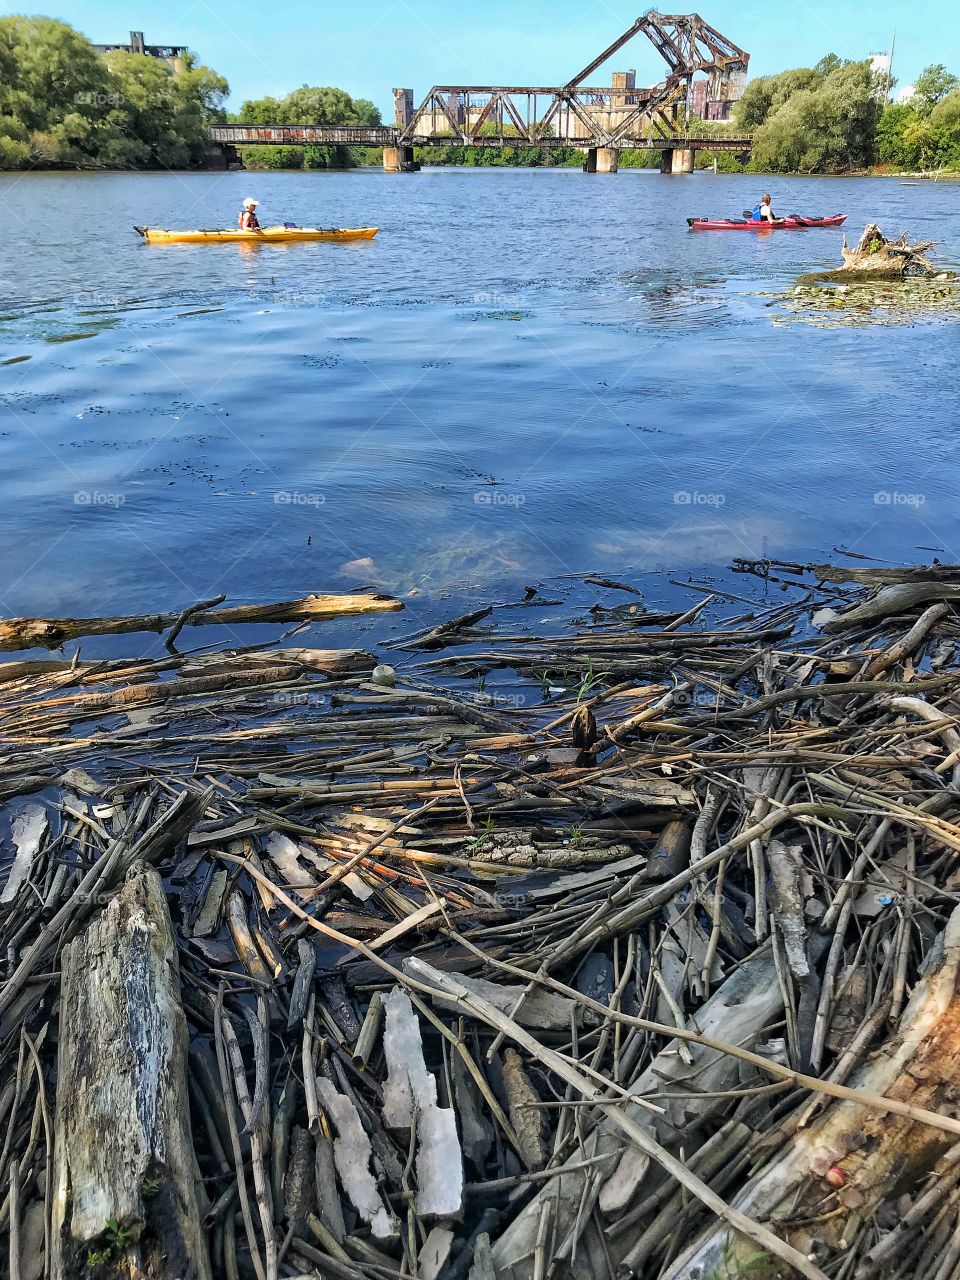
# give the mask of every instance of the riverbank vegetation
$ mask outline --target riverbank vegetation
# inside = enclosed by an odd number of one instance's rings
[[[116,49],[100,57],[92,44],[69,25],[48,18],[0,17],[0,170],[43,168],[186,168],[200,163],[206,150],[206,126],[222,117],[222,104],[229,90],[226,80],[187,54],[177,72],[161,60]]]
[[[905,103],[887,104],[888,86],[867,62],[844,63],[831,54],[813,68],[798,68],[751,81],[733,114],[736,130],[754,133],[751,171],[833,173],[863,170],[879,165],[898,170],[941,168],[960,169],[960,82],[943,65],[928,66],[917,80],[914,95]]]
[[[269,97],[244,102],[238,114],[230,116],[231,122],[247,124],[295,125],[324,124],[348,126],[377,126],[381,124],[381,112],[370,100],[355,99],[340,88],[303,86],[280,99]],[[314,169],[349,168],[380,158],[379,150],[338,145],[297,147],[261,146],[240,147],[244,167],[250,169]]]
[[[222,105],[229,90],[226,80],[187,53],[176,69],[156,58],[115,50],[101,56],[87,38],[66,23],[47,18],[0,17],[0,169],[51,168],[185,168],[201,164],[207,149],[206,128],[226,118]],[[751,80],[728,125],[689,119],[682,126],[686,133],[723,130],[754,135],[750,162],[733,153],[700,153],[697,164],[726,172],[839,173],[879,169],[890,171],[960,171],[960,80],[941,64],[926,67],[907,102],[888,103],[891,86],[865,62],[845,62],[831,53],[813,67],[792,69]],[[302,87],[286,95],[245,101],[230,121],[252,124],[378,126],[382,120],[375,104],[334,87]],[[483,167],[580,167],[585,151],[576,147],[546,148],[511,144],[499,149],[460,146],[452,134],[448,146],[416,149],[416,158],[424,165]],[[338,145],[294,147],[248,146],[240,149],[248,169],[331,169],[380,162],[379,149]],[[660,152],[639,149],[620,152],[622,168],[657,168]]]

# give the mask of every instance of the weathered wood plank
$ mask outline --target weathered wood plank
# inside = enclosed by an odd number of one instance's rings
[[[179,969],[173,931],[159,875],[140,863],[133,867],[122,889],[86,930],[64,949],[62,960],[61,1018],[55,1127],[52,1267],[54,1280],[84,1280],[93,1273],[101,1280],[213,1280],[197,1202],[186,1077],[187,1029],[179,998]]]

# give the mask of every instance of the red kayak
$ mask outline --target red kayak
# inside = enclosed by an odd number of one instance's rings
[[[687,222],[691,230],[726,230],[759,231],[779,229],[794,230],[815,228],[838,227],[843,225],[847,218],[847,214],[839,214],[828,217],[804,217],[793,215],[770,222],[745,218],[739,219],[713,220],[702,218],[688,218]]]

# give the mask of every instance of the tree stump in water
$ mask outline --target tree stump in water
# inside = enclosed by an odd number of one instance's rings
[[[905,234],[895,241],[889,241],[876,224],[868,224],[856,247],[850,249],[845,240],[842,249],[843,267],[834,270],[801,277],[801,283],[842,282],[898,281],[910,276],[933,276],[936,270],[923,255],[935,242],[922,242],[910,245]]]
[[[159,875],[142,864],[133,867],[121,890],[86,931],[63,950],[54,1161],[53,1280],[211,1280],[210,1266],[199,1218],[186,1077],[187,1028],[179,997],[179,969],[172,927]]]
[[[933,242],[924,242],[910,245],[905,234],[896,241],[888,241],[876,224],[868,224],[857,246],[852,249],[844,245],[842,252],[844,269],[874,275],[901,278],[908,274],[927,274],[933,271],[932,266],[922,255],[933,246]]]

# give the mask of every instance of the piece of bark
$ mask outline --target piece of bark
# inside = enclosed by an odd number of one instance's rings
[[[198,1206],[186,1076],[187,1028],[180,1002],[177,951],[161,879],[152,869],[137,864],[119,892],[84,933],[62,952],[61,1020],[57,1083],[52,1220],[52,1273],[54,1280],[88,1280],[88,1254],[105,1254],[97,1280],[158,1280],[173,1275],[189,1280],[212,1280]]]
[[[332,1141],[321,1131],[315,1137],[316,1154],[315,1167],[315,1180],[317,1201],[320,1219],[338,1243],[342,1243],[346,1235],[342,1204],[337,1191],[335,1165]]]
[[[493,1130],[485,1115],[483,1100],[475,1082],[460,1055],[453,1054],[451,1064],[451,1072],[455,1105],[458,1117],[464,1155],[478,1172],[482,1174],[494,1140]]]
[[[837,1101],[813,1124],[790,1137],[782,1153],[768,1161],[734,1201],[736,1207],[760,1223],[776,1224],[777,1234],[799,1249],[809,1249],[815,1233],[819,1249],[835,1260],[847,1254],[863,1222],[872,1221],[887,1199],[903,1193],[916,1194],[929,1169],[954,1141],[949,1134],[919,1122],[850,1101]],[[895,1033],[848,1082],[851,1086],[930,1110],[954,1109],[960,1077],[960,908],[954,909]],[[782,1263],[722,1229],[711,1228],[669,1268],[663,1280],[695,1280],[724,1265],[735,1275],[749,1255],[751,1280],[768,1280],[782,1272]],[[839,1174],[839,1189],[824,1176],[835,1169]]]
[[[219,920],[228,883],[229,873],[222,869],[214,873],[193,927],[191,936],[195,938],[204,938],[213,933]]]
[[[301,938],[297,944],[299,962],[290,998],[287,1026],[288,1030],[296,1028],[303,1022],[313,985],[317,962],[316,949],[311,941]]]
[[[28,804],[19,811],[13,820],[11,837],[16,853],[0,898],[0,904],[6,904],[13,901],[20,887],[28,878],[48,824],[46,812],[40,805]]]
[[[420,1024],[408,995],[397,986],[384,999],[385,1016],[384,1049],[388,1070],[388,1077],[383,1089],[383,1120],[388,1127],[408,1134],[415,1124],[417,1141],[416,1171],[417,1175],[416,1211],[422,1216],[457,1217],[463,1208],[463,1162],[453,1108],[438,1107],[436,1079],[427,1068],[423,1054]]]
[[[545,1167],[548,1156],[546,1143],[547,1129],[543,1111],[539,1106],[540,1098],[530,1081],[524,1068],[522,1059],[515,1049],[507,1048],[504,1055],[503,1076],[504,1088],[507,1096],[509,1117],[520,1143],[521,1151],[528,1168],[532,1170],[540,1170]]]
[[[315,1164],[313,1140],[307,1129],[296,1126],[291,1136],[289,1161],[284,1180],[284,1211],[289,1227],[295,1228],[303,1223],[313,1209]]]
[[[321,1075],[316,1082],[322,1104],[337,1131],[333,1147],[335,1165],[345,1192],[363,1220],[369,1224],[375,1238],[381,1240],[395,1240],[399,1229],[396,1217],[383,1206],[377,1191],[377,1184],[370,1167],[373,1150],[354,1103],[345,1095],[340,1093],[331,1081]]]
[[[209,674],[220,670],[233,671],[247,667],[268,668],[272,665],[282,668],[292,663],[308,671],[331,674],[367,670],[376,665],[376,655],[360,649],[282,648],[274,651],[245,654],[216,653],[208,655],[193,655],[183,660],[180,670],[182,675]],[[296,705],[297,693],[290,694],[291,705]],[[305,692],[311,688],[307,684]]]
[[[242,605],[194,613],[186,620],[189,626],[302,621],[311,621],[376,612],[400,610],[404,607],[400,599],[376,593],[340,594],[314,594],[290,601],[255,605]],[[160,633],[175,625],[183,615],[181,611],[175,613],[85,618],[14,618],[0,621],[0,650],[8,651],[40,647],[57,648],[67,641],[81,636],[143,632]]]
[[[692,825],[684,821],[672,821],[665,826],[650,856],[644,871],[644,879],[657,881],[670,878],[684,870],[689,864]]]
[[[260,951],[256,946],[247,915],[247,903],[240,891],[234,888],[227,899],[227,923],[238,957],[249,975],[256,981],[267,987],[271,985],[276,975],[271,973]]]
[[[802,848],[798,846],[787,846],[777,839],[770,839],[766,854],[771,879],[770,900],[776,922],[782,936],[784,949],[790,970],[798,981],[803,981],[810,973],[806,944],[807,936],[801,878],[802,872]]]
[[[933,600],[957,600],[960,596],[960,583],[936,581],[915,581],[898,583],[882,587],[866,600],[841,613],[824,625],[823,630],[830,633],[836,633],[857,626],[872,623],[895,614],[906,612],[918,605]]]
[[[498,1276],[493,1259],[490,1237],[487,1233],[482,1233],[477,1239],[474,1248],[473,1264],[470,1269],[469,1280],[498,1280]]]
[[[438,1280],[449,1258],[455,1234],[449,1227],[439,1225],[432,1228],[419,1252],[417,1263],[417,1274],[420,1280]]]

